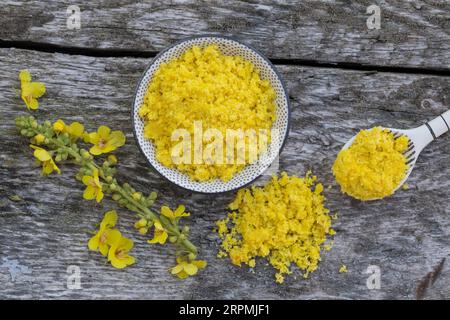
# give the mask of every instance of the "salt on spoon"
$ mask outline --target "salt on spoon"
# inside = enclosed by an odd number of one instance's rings
[[[390,131],[394,134],[394,138],[397,139],[405,135],[409,140],[408,148],[404,153],[406,158],[407,170],[405,177],[397,186],[394,192],[402,186],[409,177],[420,153],[427,145],[440,136],[450,130],[450,109],[439,116],[428,122],[416,128],[404,130],[392,128],[382,128]],[[343,146],[342,150],[348,149],[356,138],[356,134]],[[381,198],[367,199],[370,200],[376,200]]]

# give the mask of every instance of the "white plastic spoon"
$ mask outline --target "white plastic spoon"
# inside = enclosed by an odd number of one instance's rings
[[[408,137],[410,141],[407,149],[404,154],[407,160],[406,162],[408,166],[407,172],[403,180],[399,183],[394,192],[402,186],[408,178],[412,171],[420,152],[431,142],[443,134],[450,130],[450,109],[434,119],[416,128],[406,130],[390,128],[383,128],[391,131],[396,139],[404,135]],[[355,134],[343,147],[342,150],[349,148],[356,136]],[[369,200],[375,200],[380,198],[374,198]]]

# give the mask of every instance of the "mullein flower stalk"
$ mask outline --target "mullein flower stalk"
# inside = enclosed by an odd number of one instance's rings
[[[149,227],[157,225],[162,227],[167,234],[170,243],[177,245],[176,256],[184,261],[194,261],[198,253],[196,246],[188,240],[189,232],[189,227],[179,225],[180,218],[170,219],[163,214],[159,214],[150,209],[158,195],[154,191],[147,196],[135,190],[129,183],[121,183],[114,177],[117,170],[115,166],[117,161],[114,155],[108,156],[102,163],[86,149],[80,147],[78,143],[83,142],[83,136],[72,134],[70,130],[63,130],[65,125],[62,121],[56,125],[47,120],[40,124],[33,116],[22,116],[15,119],[21,135],[30,138],[32,144],[44,147],[56,163],[63,162],[71,162],[81,167],[75,178],[85,183],[85,177],[94,179],[98,175],[99,186],[97,191],[102,193],[99,198],[98,194],[96,198],[99,203],[104,193],[110,195],[112,199],[120,205],[136,213],[139,218],[147,222],[146,226]],[[90,136],[84,132],[84,137]],[[95,192],[92,188],[89,193]]]

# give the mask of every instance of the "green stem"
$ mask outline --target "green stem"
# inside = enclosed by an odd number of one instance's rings
[[[134,205],[138,214],[140,213],[144,216],[149,220],[156,221],[160,221],[164,228],[170,234],[177,236],[178,238],[182,235],[178,227],[172,223],[167,219],[161,219],[152,211],[148,208],[137,201],[123,188],[119,185],[115,185],[115,191],[119,193],[123,197],[130,203]],[[49,141],[58,147],[62,148],[83,166],[85,166],[92,170],[98,169],[98,167],[93,160],[83,158],[80,153],[72,149],[71,147],[64,144],[55,138],[50,138]],[[180,240],[179,244],[183,246],[186,250],[197,255],[198,251],[195,245],[187,239],[184,238]],[[105,184],[111,185],[113,183],[108,183],[103,173],[100,173],[100,177],[101,177]],[[33,129],[36,135],[40,133],[37,129]]]

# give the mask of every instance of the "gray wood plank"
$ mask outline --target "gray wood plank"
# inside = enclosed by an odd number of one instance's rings
[[[293,1],[274,1],[262,0],[244,1],[194,0],[178,1],[154,0],[146,2],[129,0],[91,1],[80,2],[81,14],[81,30],[70,30],[66,28],[68,2],[63,0],[38,1],[34,0],[25,1],[3,0],[0,9],[0,39],[12,41],[31,41],[65,46],[158,52],[175,41],[188,36],[210,33],[234,36],[259,49],[272,59],[291,59],[312,60],[317,62],[354,63],[370,65],[429,68],[444,70],[450,69],[450,2],[445,0],[429,1],[377,1],[369,0],[347,1],[342,0],[322,1],[311,0]],[[381,11],[381,30],[369,30],[365,22],[369,16],[366,12],[368,5],[379,4]]]
[[[332,69],[280,66],[279,70],[286,80],[292,103],[292,128],[288,142],[281,156],[281,169],[293,174],[302,175],[311,168],[330,189],[325,191],[329,208],[340,215],[335,224],[337,232],[334,249],[323,254],[319,268],[308,280],[288,276],[285,285],[276,285],[273,280],[274,271],[259,260],[254,273],[217,258],[218,240],[212,231],[215,221],[224,216],[226,206],[234,194],[227,194],[214,197],[188,193],[178,190],[150,170],[135,144],[129,116],[135,85],[149,59],[111,58],[98,58],[9,49],[0,49],[0,74],[0,207],[0,298],[115,298],[119,299],[168,298],[265,298],[270,299],[349,298],[401,298],[411,299],[416,297],[416,289],[424,277],[449,254],[450,135],[444,136],[427,148],[421,156],[409,182],[411,188],[382,201],[361,203],[340,194],[330,171],[334,159],[342,144],[359,129],[379,124],[403,128],[411,127],[448,109],[450,77],[348,71]],[[193,239],[210,265],[196,277],[183,282],[172,277],[167,271],[174,263],[169,247],[149,246],[142,237],[132,231],[133,213],[119,208],[119,228],[136,242],[134,253],[138,263],[124,270],[114,270],[96,253],[88,252],[86,245],[89,235],[104,212],[117,206],[108,199],[99,205],[82,200],[82,186],[73,177],[75,170],[69,166],[62,166],[62,174],[42,179],[39,169],[33,167],[32,154],[24,139],[18,137],[14,124],[15,116],[27,113],[18,95],[18,70],[28,66],[37,80],[47,83],[47,92],[36,115],[40,120],[61,118],[67,121],[81,121],[91,130],[103,123],[127,133],[127,144],[118,152],[120,179],[126,179],[142,191],[158,190],[160,197],[159,203],[184,203],[193,214],[190,220]],[[440,275],[425,294],[425,298],[450,298],[450,268],[447,260]],[[78,265],[81,269],[82,290],[66,289],[68,265]],[[366,286],[368,265],[378,265],[381,269],[381,290],[368,290]],[[341,264],[347,265],[350,273],[337,273]]]

